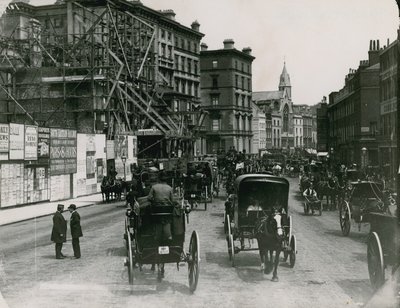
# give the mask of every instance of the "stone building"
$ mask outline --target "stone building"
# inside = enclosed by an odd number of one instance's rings
[[[260,149],[267,149],[267,138],[271,136],[271,134],[267,132],[267,126],[266,115],[264,111],[253,102],[252,103],[252,108],[253,112],[252,123],[253,141],[252,146],[250,153],[254,154],[258,154]]]
[[[63,198],[98,190],[101,179],[113,167],[120,176],[129,180],[131,175],[130,165],[136,162],[138,157],[164,159],[164,169],[173,163],[173,156],[191,157],[195,150],[195,143],[204,115],[200,108],[200,41],[204,35],[199,30],[199,23],[194,21],[190,27],[177,23],[173,10],[157,11],[145,6],[139,1],[118,0],[114,1],[61,0],[52,5],[36,6],[16,1],[10,4],[0,21],[0,121],[2,137],[16,138],[11,135],[18,130],[33,140],[35,130],[37,144],[43,130],[44,140],[59,144],[70,143],[71,158],[64,163],[73,168],[66,168],[57,157],[65,154],[62,149],[50,150],[50,156],[43,160],[35,159],[25,160],[19,156],[15,161],[11,147],[2,144],[0,152],[0,176],[15,176],[23,183],[39,175],[44,177],[47,187],[59,187]],[[11,170],[26,170],[29,164],[37,166],[26,174]],[[57,196],[57,191],[45,194],[51,199]],[[26,157],[33,157],[32,152]]]
[[[253,92],[253,100],[257,105],[263,109],[266,114],[266,116],[271,118],[271,149],[281,149],[286,152],[294,151],[294,145],[293,119],[293,106],[291,94],[292,93],[292,89],[289,75],[286,68],[286,64],[284,62],[284,66],[280,76],[278,90],[276,91],[267,91]]]
[[[228,151],[233,146],[239,151],[246,150],[247,153],[251,152],[253,135],[252,130],[252,63],[255,58],[251,54],[251,47],[243,48],[242,51],[236,49],[232,39],[226,39],[224,42],[224,49],[208,50],[207,45],[202,43],[202,49],[200,54],[201,60],[201,88],[202,108],[208,112],[208,116],[204,123],[205,129],[205,133],[200,142],[201,144],[202,153],[216,153],[220,150]]]

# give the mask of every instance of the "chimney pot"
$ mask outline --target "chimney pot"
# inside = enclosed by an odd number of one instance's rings
[[[223,41],[224,47],[224,49],[234,49],[234,40],[232,39],[226,39]]]
[[[201,51],[207,51],[208,49],[208,45],[207,44],[203,42],[202,44],[201,42],[200,48],[201,46]]]

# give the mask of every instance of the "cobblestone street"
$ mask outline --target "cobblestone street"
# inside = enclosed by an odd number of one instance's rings
[[[192,212],[187,230],[187,241],[193,229],[198,231],[201,244],[201,266],[199,284],[195,294],[191,295],[188,286],[186,265],[182,265],[179,272],[173,264],[166,265],[166,277],[161,283],[157,282],[156,275],[151,272],[149,266],[145,266],[143,272],[135,271],[135,281],[133,287],[128,284],[127,269],[122,265],[126,254],[123,241],[124,208],[122,204],[102,204],[81,209],[84,236],[81,245],[83,257],[79,260],[54,260],[54,246],[50,242],[51,218],[47,217],[8,226],[1,227],[1,291],[11,308],[28,307],[187,307],[268,307],[283,305],[287,307],[352,307],[361,306],[367,302],[372,293],[368,278],[365,243],[368,229],[353,230],[347,239],[341,235],[337,212],[324,212],[321,217],[304,216],[298,192],[297,179],[290,179],[291,186],[289,211],[293,218],[293,231],[297,238],[298,248],[297,260],[294,269],[281,262],[278,271],[280,282],[271,282],[271,275],[263,275],[260,270],[259,257],[257,251],[236,254],[236,268],[230,266],[223,227],[223,199],[217,199],[209,206],[207,211],[197,210]],[[69,241],[63,250],[67,255],[72,255],[72,248]]]

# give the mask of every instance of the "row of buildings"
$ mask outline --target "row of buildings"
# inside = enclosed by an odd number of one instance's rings
[[[396,127],[397,123],[397,101],[398,85],[397,76],[398,54],[398,40],[390,43],[388,39],[386,46],[380,46],[379,40],[370,40],[367,60],[361,60],[357,69],[350,69],[345,78],[345,83],[342,89],[329,94],[329,103],[325,103],[318,111],[317,119],[318,123],[318,146],[321,150],[328,151],[333,162],[349,165],[354,163],[363,168],[372,168],[383,171],[388,178],[393,178],[397,171],[396,145],[397,135]]]
[[[292,100],[290,78],[285,65],[279,82],[279,91],[252,92],[252,64],[255,58],[250,47],[237,50],[232,39],[224,40],[222,49],[208,50],[207,45],[201,42],[204,36],[196,20],[188,27],[177,22],[173,10],[158,11],[148,7],[138,0],[57,0],[54,5],[32,6],[28,0],[12,1],[0,19],[0,190],[2,197],[0,207],[40,201],[62,199],[99,191],[101,181],[111,168],[129,181],[131,174],[131,165],[142,162],[149,158],[158,159],[166,169],[173,168],[179,159],[190,159],[194,156],[225,151],[232,147],[248,153],[257,153],[262,149],[293,152],[297,149],[313,150],[316,145],[316,115],[314,107],[293,105]],[[43,148],[49,149],[46,155],[41,152]]]

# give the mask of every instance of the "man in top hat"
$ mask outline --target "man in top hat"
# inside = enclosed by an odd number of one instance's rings
[[[64,256],[61,251],[62,249],[63,243],[67,241],[66,240],[67,224],[65,219],[62,214],[62,213],[64,209],[64,205],[60,204],[58,204],[56,213],[53,216],[53,225],[51,237],[51,241],[55,242],[56,259],[64,259]]]
[[[75,204],[71,204],[68,208],[71,214],[70,222],[70,226],[72,239],[72,245],[74,253],[74,258],[78,260],[81,256],[79,238],[83,236],[81,227],[80,222],[80,216],[78,212],[76,210],[76,206]]]

